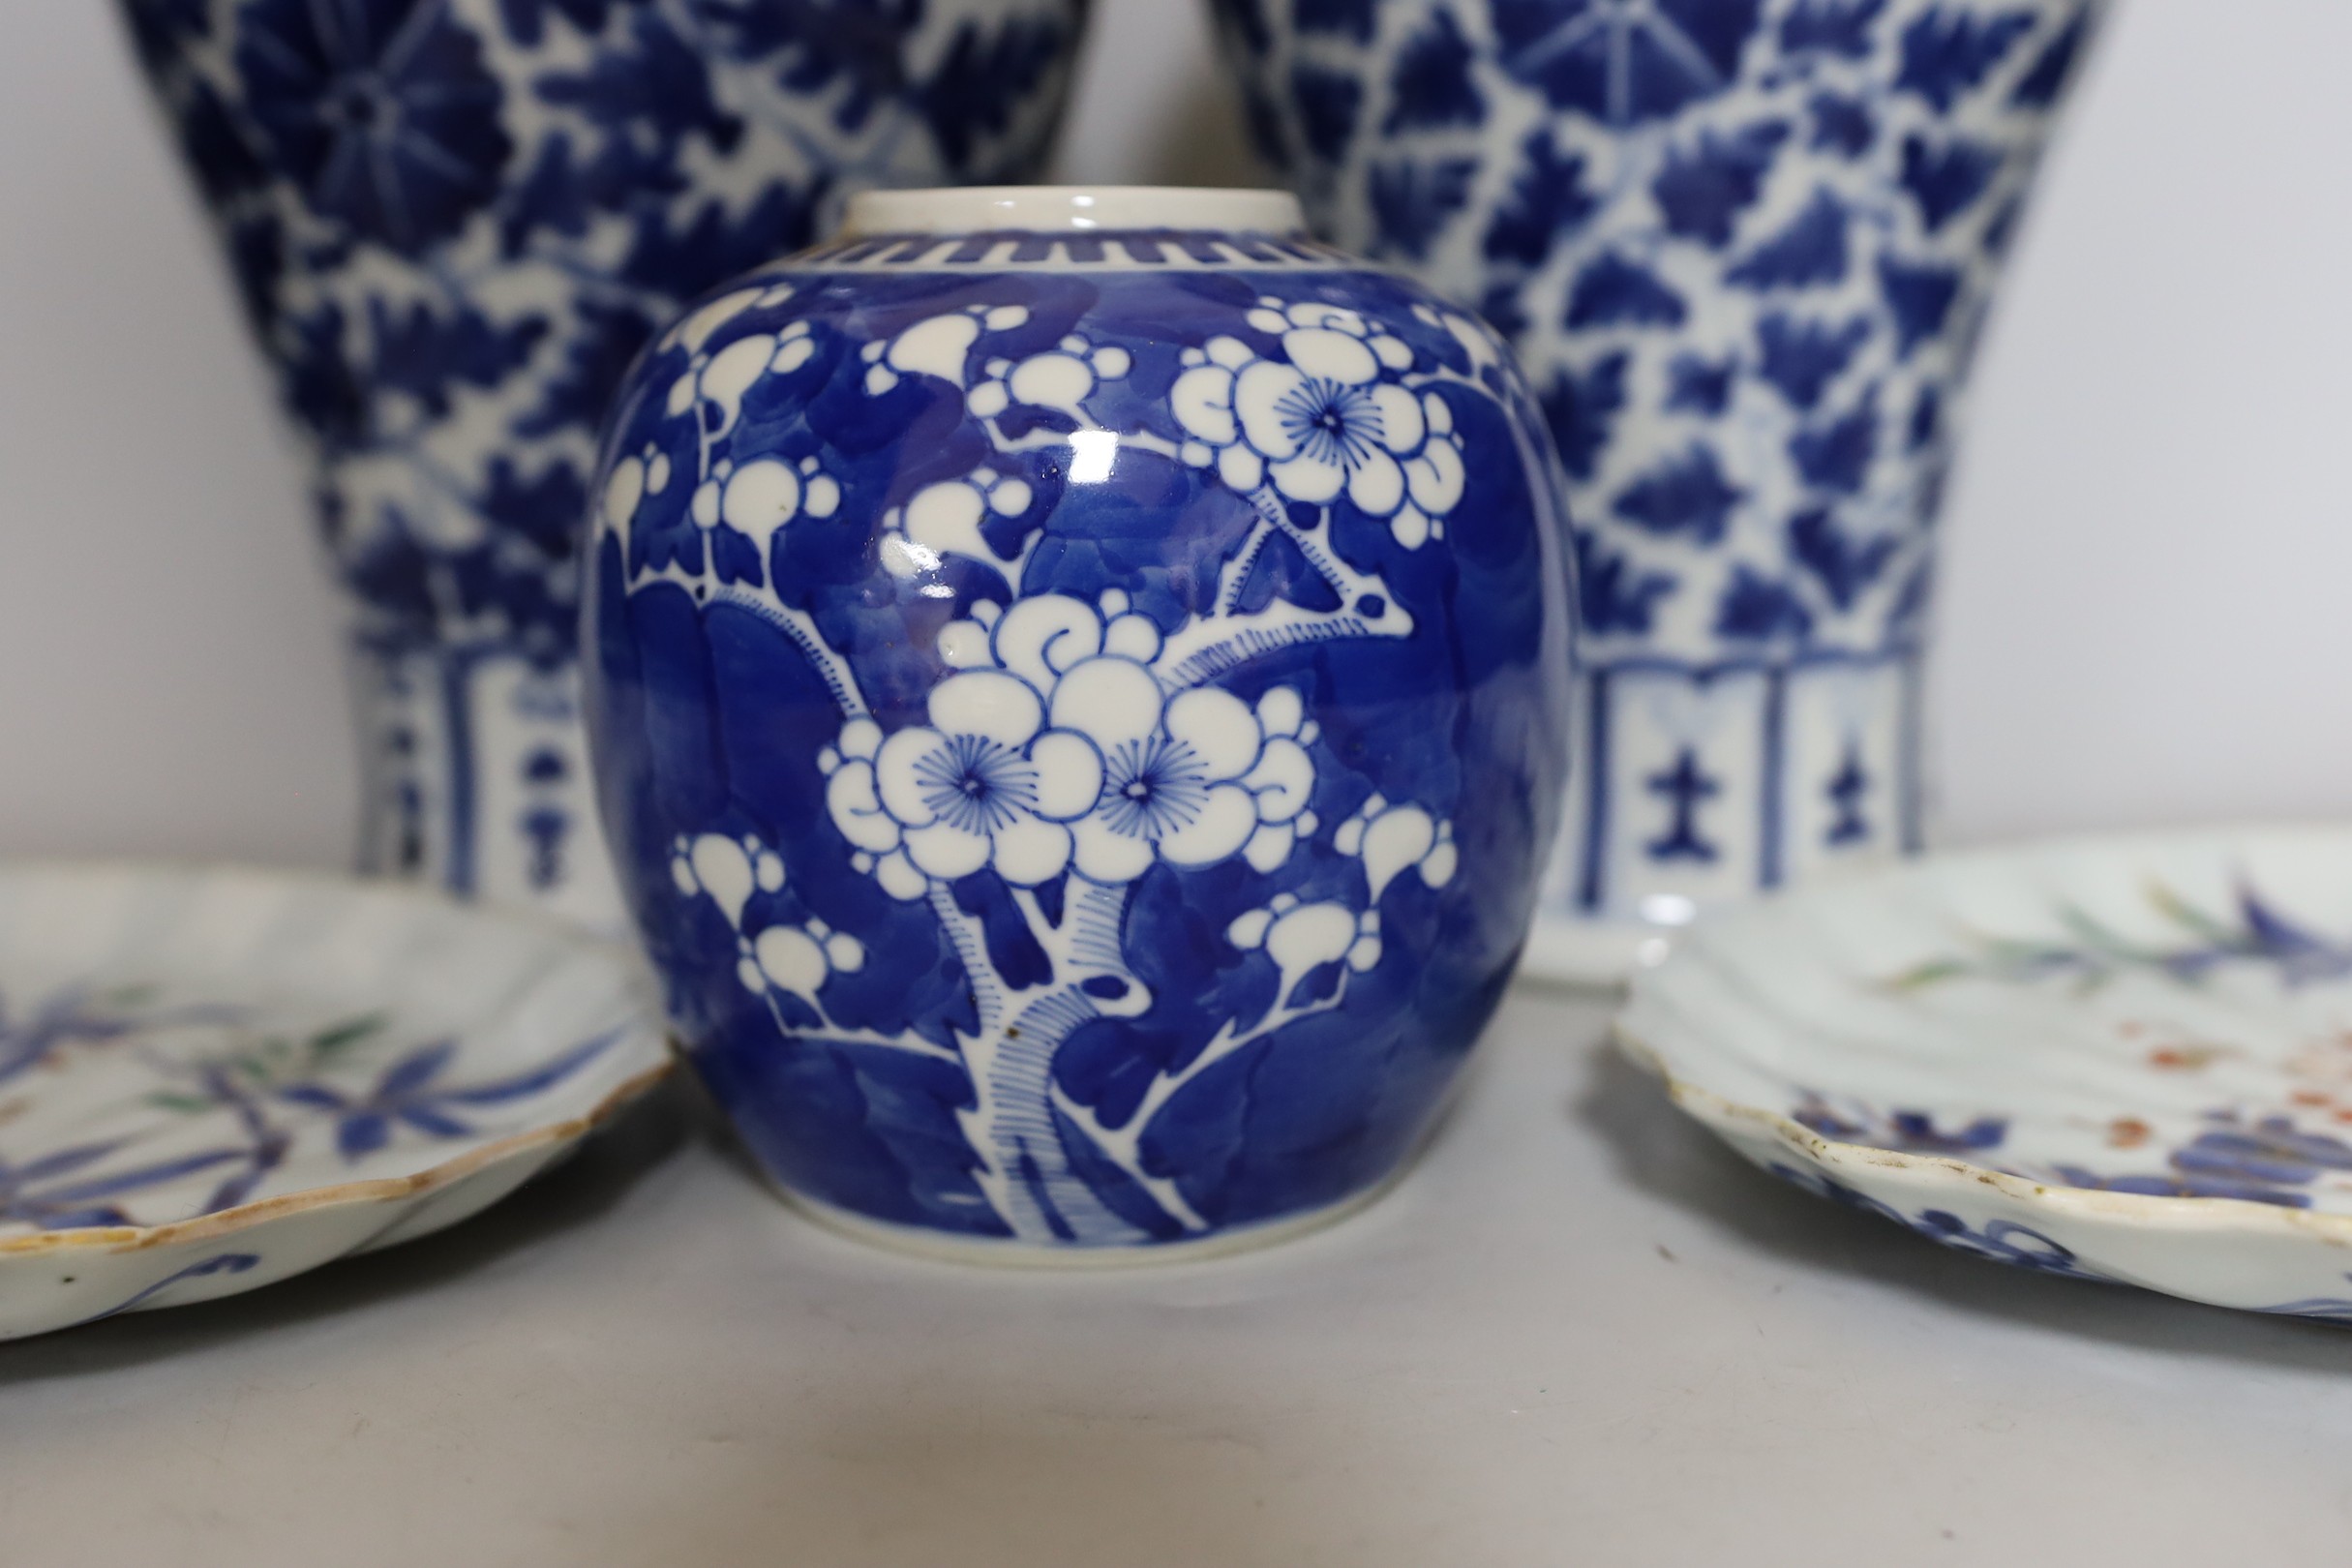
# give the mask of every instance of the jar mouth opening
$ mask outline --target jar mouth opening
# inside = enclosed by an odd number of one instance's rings
[[[840,238],[853,238],[906,234],[960,234],[998,231],[1059,232],[1135,229],[1212,230],[1291,236],[1306,233],[1298,199],[1287,191],[1170,187],[1058,186],[1004,186],[859,192],[850,197]]]

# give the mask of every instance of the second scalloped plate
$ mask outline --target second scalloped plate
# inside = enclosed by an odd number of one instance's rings
[[[2352,1322],[2352,829],[2273,829],[2122,836],[1950,856],[1824,885],[1709,918],[1635,982],[1618,1026],[1621,1042],[1661,1070],[1677,1104],[1759,1165],[1801,1186],[1983,1257],[2068,1277],[2128,1283],[2222,1306]]]

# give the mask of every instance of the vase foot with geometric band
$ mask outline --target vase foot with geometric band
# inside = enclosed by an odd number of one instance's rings
[[[360,860],[364,872],[431,882],[461,895],[536,910],[620,934],[618,892],[607,859],[584,751],[576,664],[534,661],[494,647],[388,648],[362,645],[353,651],[354,703],[362,721],[363,803]]]
[[[1583,671],[1576,684],[1575,733],[1583,764],[1570,785],[1568,813],[1547,872],[1538,922],[1523,966],[1530,975],[1573,984],[1612,984],[1633,967],[1661,957],[1671,937],[1707,906],[1839,870],[1875,864],[1921,847],[1919,655],[1902,650],[1876,655],[1826,655],[1793,663],[1730,662],[1695,667],[1638,661]]]

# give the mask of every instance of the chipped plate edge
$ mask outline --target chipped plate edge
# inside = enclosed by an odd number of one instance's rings
[[[618,1043],[650,1060],[580,1113],[481,1143],[407,1175],[326,1184],[261,1198],[217,1212],[155,1225],[69,1227],[0,1239],[0,1342],[34,1337],[135,1312],[193,1304],[254,1290],[332,1261],[433,1234],[481,1213],[558,1160],[677,1072],[678,1057],[643,977],[629,982],[640,1003],[640,1023]],[[628,946],[549,916],[501,906],[461,903],[424,887],[318,869],[162,857],[35,857],[0,859],[0,875],[113,875],[195,878],[214,876],[346,890],[365,897],[418,903],[479,919],[529,927],[585,952],[605,952],[626,967],[643,968]],[[54,1288],[40,1290],[38,1278],[59,1268]],[[245,1249],[267,1238],[269,1251]]]
[[[1651,990],[1673,982],[1674,959],[1637,972],[1610,1032],[1616,1050],[1660,1079],[1671,1102],[1752,1163],[1822,1197],[1872,1212],[1962,1251],[2064,1277],[2130,1285],[2215,1306],[2352,1324],[2352,1214],[2315,1212],[2236,1198],[2121,1192],[2040,1183],[1953,1157],[1885,1149],[1823,1136],[1775,1109],[1740,1102],[1702,1086],[1677,1070],[1670,1036],[1694,1029],[1649,1002]],[[1798,890],[1783,898],[1835,897],[1878,883],[1911,879],[1947,860],[2001,860],[2057,852],[2127,852],[2140,847],[2310,834],[2352,838],[2352,823],[2289,822],[2229,824],[2100,834],[2065,834],[1939,854]],[[1736,913],[1760,919],[1755,903]]]

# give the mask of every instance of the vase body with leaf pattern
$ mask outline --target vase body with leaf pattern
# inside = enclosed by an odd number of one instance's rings
[[[1611,981],[1711,904],[1917,848],[1921,837],[1920,678],[1936,529],[1969,362],[2054,115],[2098,15],[2093,0],[1216,0],[1258,145],[1298,189],[1318,230],[1477,308],[1511,341],[1542,401],[1566,472],[1582,611],[1577,699],[1581,758],[1527,967],[1565,980]]]
[[[576,690],[577,541],[595,433],[612,388],[648,333],[705,287],[814,238],[843,192],[864,186],[1027,177],[1041,161],[1059,113],[1085,0],[123,0],[138,53],[224,236],[241,297],[316,464],[317,505],[333,561],[354,608],[354,687],[363,757],[362,865],[617,928],[622,917],[588,799]]]

